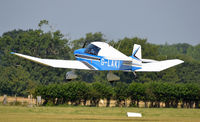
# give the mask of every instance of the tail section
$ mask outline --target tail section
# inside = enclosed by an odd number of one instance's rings
[[[134,45],[132,55],[131,57],[136,60],[141,61],[142,57],[141,52],[141,45],[135,44]]]
[[[133,59],[132,62],[132,70],[140,72],[157,72],[162,71],[171,67],[175,66],[184,62],[184,61],[177,59],[166,60],[162,61],[158,61],[150,59],[142,59],[141,48],[141,46],[137,44],[134,44],[133,51],[131,58]],[[140,68],[136,69],[138,65],[140,65]]]
[[[159,72],[169,68],[175,66],[179,64],[183,63],[185,62],[179,59],[172,59],[170,60],[157,61],[142,63],[142,68],[140,69],[135,70],[135,71],[140,72]],[[150,59],[146,59],[144,60],[148,60]]]
[[[140,69],[142,64],[142,60],[141,49],[141,45],[135,44],[134,45],[132,55],[130,56],[132,59],[132,70],[137,70],[134,68]]]

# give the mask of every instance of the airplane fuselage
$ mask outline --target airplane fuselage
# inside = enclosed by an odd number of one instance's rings
[[[132,71],[142,68],[140,67],[132,66],[132,61],[130,60],[124,61],[126,60],[118,60],[108,59],[102,56],[99,56],[86,53],[85,52],[86,49],[84,48],[80,49],[74,51],[74,56],[75,54],[76,59],[82,62],[88,66],[91,70],[119,70]]]

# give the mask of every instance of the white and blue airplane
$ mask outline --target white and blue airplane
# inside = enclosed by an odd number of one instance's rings
[[[110,71],[114,71],[118,70],[132,72],[158,72],[174,66],[183,63],[184,61],[177,59],[158,61],[150,59],[142,59],[141,49],[141,45],[134,44],[133,51],[131,56],[127,56],[114,48],[110,45],[104,42],[93,42],[90,44],[85,48],[79,49],[74,51],[74,54],[76,58],[76,60],[67,60],[47,59],[43,59],[26,55],[18,53],[12,52],[10,53],[18,56],[38,63],[49,66],[57,68],[79,69],[84,70],[91,70]]]

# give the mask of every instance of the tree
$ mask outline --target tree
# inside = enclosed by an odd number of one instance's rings
[[[114,93],[115,91],[114,96],[115,100],[117,100],[117,106],[126,106],[126,100],[128,97],[128,88],[127,90],[128,86],[126,83],[121,82],[117,82],[114,88]]]
[[[107,82],[96,82],[92,83],[92,86],[93,90],[98,92],[102,95],[100,95],[100,99],[107,99],[107,103],[106,106],[109,107],[110,105],[110,101],[113,95],[113,89],[111,85]],[[98,103],[98,102],[99,101],[95,102]],[[99,100],[98,98],[97,100]]]
[[[147,40],[148,39],[141,39],[136,37],[132,38],[128,38],[126,37],[123,39],[118,41],[116,45],[115,43],[115,48],[118,48],[120,51],[128,56],[131,56],[132,54],[133,45],[136,44],[137,44],[141,45],[142,49],[142,57],[147,58],[157,59],[158,53],[159,55],[158,50],[158,46],[153,44],[148,43]]]
[[[18,67],[16,68],[12,66],[9,67],[2,67],[2,68],[0,72],[1,73],[0,78],[0,94],[15,95],[23,96],[27,96],[32,90],[32,85],[31,85],[33,81],[29,80],[30,74],[21,67]]]
[[[128,87],[128,96],[130,97],[131,101],[130,106],[135,106],[135,104],[138,108],[139,106],[139,102],[143,100],[144,100],[145,94],[145,89],[144,84],[132,82]]]
[[[66,70],[64,69],[57,69],[49,67],[43,66],[39,64],[19,58],[9,53],[13,51],[25,54],[43,58],[69,59],[70,57],[69,52],[70,48],[65,44],[68,43],[68,40],[63,38],[63,35],[59,32],[61,31],[56,31],[52,33],[49,32],[45,33],[41,30],[29,30],[25,31],[21,30],[14,30],[3,34],[1,38],[0,39],[0,53],[1,65],[6,66],[4,67],[15,66],[19,66],[23,67],[23,69],[31,74],[29,79],[37,83],[47,84],[51,82],[54,82],[63,81],[65,77],[65,74]]]
[[[99,84],[96,82],[94,82],[94,83],[90,85],[90,106],[98,106],[99,104],[99,102],[102,96],[100,92],[98,90]]]
[[[86,102],[89,98],[90,88],[89,90],[88,84],[87,86],[84,82],[78,81],[72,81],[74,82],[70,82],[65,85],[67,87],[64,87],[65,97],[67,97],[69,101],[70,101],[72,105],[75,104],[73,105],[78,105],[82,102],[80,101],[83,100],[85,106],[86,104]]]
[[[85,38],[81,38],[76,40],[74,40],[71,42],[70,43],[71,47],[72,45],[72,50],[74,50],[85,47],[86,46],[92,42],[99,41],[99,42],[103,42],[107,41],[103,38],[103,34],[100,32],[95,32],[97,33],[92,34],[94,33],[87,33]]]
[[[42,25],[48,25],[49,22],[46,20],[41,20],[39,24],[37,25],[41,28]]]
[[[197,45],[193,47],[190,47],[188,50],[187,55],[188,55],[199,61],[200,59],[200,53],[199,55],[200,49],[200,44]]]

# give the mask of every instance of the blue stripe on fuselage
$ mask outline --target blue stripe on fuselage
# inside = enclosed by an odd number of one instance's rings
[[[96,56],[89,54],[85,53],[83,54],[84,53],[80,54],[86,57],[97,58],[101,59],[99,60],[88,59],[86,58],[76,57],[76,59],[82,61],[86,62],[97,69],[98,70],[103,70],[101,71],[106,70],[126,70],[133,71],[137,69],[139,69],[142,67],[134,67],[136,66],[132,67],[134,66],[123,65],[123,60],[113,60],[105,59],[104,57],[100,56]],[[76,52],[75,56],[77,54]]]

